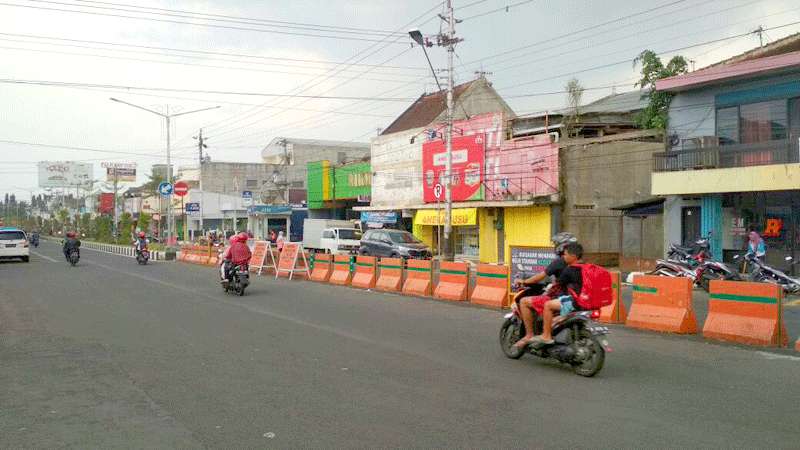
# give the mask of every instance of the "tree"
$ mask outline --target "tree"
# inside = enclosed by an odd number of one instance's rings
[[[142,212],[139,216],[137,223],[137,227],[141,231],[148,233],[151,220],[151,216],[149,214]]]
[[[577,134],[578,130],[577,124],[580,122],[580,109],[582,97],[584,90],[578,79],[572,78],[566,83],[565,90],[567,93],[567,105],[570,113],[564,117],[564,132],[567,137]]]
[[[635,85],[641,88],[648,89],[648,105],[636,118],[637,125],[641,128],[653,128],[663,130],[667,128],[669,106],[673,97],[671,93],[656,91],[655,86],[657,80],[686,73],[688,69],[687,60],[682,56],[674,56],[665,66],[656,53],[650,50],[644,50],[634,60],[634,67],[640,63],[642,67],[642,77]]]
[[[124,212],[120,217],[118,225],[117,239],[118,243],[122,243],[126,244],[131,241],[131,234],[133,223],[132,217],[130,213]]]

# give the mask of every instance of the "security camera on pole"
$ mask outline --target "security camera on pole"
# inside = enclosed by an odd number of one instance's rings
[[[452,260],[454,256],[454,248],[452,244],[452,197],[451,193],[452,181],[451,171],[452,167],[452,138],[454,114],[453,95],[454,80],[453,75],[453,61],[455,45],[463,40],[455,37],[455,25],[457,21],[454,17],[454,12],[451,0],[447,0],[447,17],[440,15],[439,17],[448,23],[448,32],[436,35],[436,45],[447,47],[448,55],[448,65],[447,69],[448,77],[447,93],[446,146],[446,161],[444,179],[445,209],[444,226],[444,254],[446,259]],[[411,38],[424,49],[426,58],[428,58],[426,48],[435,45],[430,40],[423,37],[420,31],[415,29],[408,32]],[[429,64],[438,85],[438,80],[429,59]]]

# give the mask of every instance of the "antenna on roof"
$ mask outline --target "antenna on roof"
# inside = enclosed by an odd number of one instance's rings
[[[765,33],[764,27],[760,25],[757,29],[752,32],[754,34],[758,34],[760,43],[760,47],[764,46],[763,36]]]

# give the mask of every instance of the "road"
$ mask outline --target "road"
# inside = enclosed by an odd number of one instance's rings
[[[256,279],[244,298],[223,295],[211,268],[160,261],[141,268],[128,258],[85,250],[78,268],[69,267],[53,242],[41,245],[28,263],[0,263],[0,448],[376,448],[380,447],[471,448],[679,448],[692,447],[797,448],[797,394],[800,390],[800,358],[787,351],[770,352],[614,327],[610,339],[616,350],[608,356],[605,369],[595,378],[584,379],[557,365],[529,357],[514,362],[503,357],[496,342],[501,313],[469,306],[286,280]]]

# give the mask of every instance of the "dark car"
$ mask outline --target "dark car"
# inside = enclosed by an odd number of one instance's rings
[[[412,234],[406,231],[394,230],[375,229],[366,231],[362,237],[360,243],[359,255],[363,255],[383,257],[397,257],[417,259],[426,259],[431,258],[432,254],[430,248],[419,240]]]

